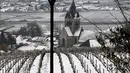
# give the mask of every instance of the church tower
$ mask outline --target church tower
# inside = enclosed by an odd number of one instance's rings
[[[76,11],[76,8],[74,0],[73,0],[71,6],[69,10],[66,14],[65,19],[65,26],[69,26],[73,34],[74,34],[76,30],[80,27],[80,17],[79,12]]]
[[[62,29],[59,35],[59,45],[62,47],[71,47],[75,44],[79,42],[78,41],[82,31],[81,32],[80,21],[80,16],[79,12],[76,11],[76,8],[74,0],[73,0],[70,7],[69,12],[68,10],[65,16],[65,25]]]

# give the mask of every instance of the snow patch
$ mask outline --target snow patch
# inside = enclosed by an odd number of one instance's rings
[[[40,55],[38,56],[37,56],[32,65],[30,71],[30,73],[38,73],[38,71],[40,60],[41,55]]]

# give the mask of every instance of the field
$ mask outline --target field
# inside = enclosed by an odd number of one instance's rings
[[[29,21],[49,21],[50,19],[50,14],[45,12],[41,13],[0,13],[1,14],[0,18],[1,16],[1,20],[12,21],[16,21],[25,20],[25,19]],[[95,22],[102,22],[100,21],[105,22],[116,21],[115,18],[115,17],[120,20],[124,19],[123,18],[122,13],[121,15],[120,11],[116,11],[112,10],[114,11],[92,11],[80,12],[80,15],[84,16],[83,17]],[[54,15],[54,21],[64,21],[64,18],[66,13],[64,12],[55,12]],[[85,20],[86,19],[81,18],[81,21],[85,22],[89,22]],[[127,12],[125,13],[129,13],[126,15],[129,19],[129,15],[128,14],[130,14],[130,12],[125,11]]]
[[[105,54],[100,52],[97,53],[85,51],[83,52],[56,52],[52,55],[54,55],[54,62],[53,60],[54,66],[54,73],[115,73],[130,73],[129,66],[123,65],[123,67],[125,70],[125,72],[121,69],[117,69],[119,68],[115,65],[121,63],[116,63],[114,60],[107,57],[105,57]],[[1,54],[0,59],[0,73],[50,73],[50,53],[45,51],[30,51],[26,52],[16,51],[12,53],[9,54],[11,55],[5,54]],[[126,55],[122,54],[121,55],[116,53],[116,57],[120,58],[121,60],[122,56],[123,56],[127,58],[127,59],[129,58],[129,54]],[[129,63],[128,65],[130,65]]]
[[[81,25],[84,29],[89,30],[96,30],[96,29],[95,25],[92,24],[88,21],[89,20],[97,25],[97,26],[103,30],[108,29],[110,27],[117,26],[115,25],[119,24],[116,19],[118,19],[118,21],[124,21],[124,19],[121,13],[119,12],[121,11],[88,11],[84,12],[80,12],[80,15],[84,17],[81,17]],[[21,27],[26,26],[27,22],[34,21],[35,21],[42,26],[47,25],[49,28],[50,14],[48,13],[42,12],[44,13],[0,13],[1,14],[0,18],[1,16],[1,20],[5,20],[6,21],[4,25],[0,25],[0,27],[13,26],[17,27],[13,29],[13,28],[9,30],[10,32],[10,30],[19,29]],[[57,12],[53,14],[55,15],[54,16],[55,26],[59,26],[57,27],[62,28],[64,24],[64,18],[66,13],[62,12]],[[130,16],[128,15],[126,15],[129,20]],[[126,12],[129,14],[130,14],[130,12]],[[85,18],[89,19],[87,21]],[[26,20],[28,21],[23,21]],[[114,23],[115,22],[117,23]]]

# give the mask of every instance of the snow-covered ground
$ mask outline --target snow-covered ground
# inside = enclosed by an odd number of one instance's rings
[[[68,58],[65,54],[61,53],[60,53],[62,60],[62,61],[64,68],[64,73],[73,73],[73,70],[70,63]]]
[[[41,72],[44,73],[50,73],[50,54],[48,53],[46,53],[43,59],[42,63]]]
[[[16,41],[17,45],[24,44],[25,44],[25,45],[18,48],[18,50],[25,51],[39,50],[44,50],[42,49],[46,50],[50,50],[50,47],[49,49],[50,45],[50,43],[51,42],[47,41],[44,40],[45,43],[40,45],[39,43],[35,42],[28,41],[28,39],[24,39],[23,36],[19,35],[16,39]],[[32,38],[33,41],[35,38]]]
[[[51,49],[47,46],[40,46],[34,47],[36,46],[31,44],[29,45],[20,47],[20,48],[17,49],[23,51],[27,51],[40,50],[44,50],[42,49],[47,50]]]
[[[53,54],[54,58],[53,62],[54,66],[54,70],[53,68],[54,73],[61,73],[61,68],[60,64],[59,59],[56,53]]]
[[[27,71],[26,67],[28,63],[30,58],[29,57],[23,65],[19,72],[20,73],[26,73]]]
[[[75,73],[85,73],[85,72],[82,66],[81,65],[80,61],[79,60],[75,55],[71,54],[70,54],[72,59],[74,63],[75,68],[77,72]]]
[[[73,71],[76,71],[76,73],[100,73],[98,72],[103,73],[115,73],[116,71],[114,64],[108,59],[103,57],[104,56],[100,54],[96,54],[101,57],[99,58],[93,54],[91,53],[86,54],[88,53],[78,53],[76,54],[68,53],[70,57],[67,56],[66,54],[62,53],[58,54],[61,56],[61,60],[60,62],[60,58],[56,53],[52,54],[54,55],[54,61],[53,59],[54,68],[53,66],[54,73],[62,73],[61,68],[63,68],[64,73],[73,73]],[[43,55],[42,65],[40,67],[39,63],[40,65],[41,54],[36,55],[36,57],[32,56],[34,55],[27,57],[21,56],[18,60],[17,56],[15,59],[11,59],[9,63],[5,64],[1,69],[0,72],[1,73],[14,73],[18,71],[19,69],[19,73],[36,73],[40,70],[41,73],[50,73],[50,53],[45,53],[44,57]],[[71,58],[72,62],[70,62],[70,58]],[[110,70],[110,68],[113,68],[113,70]],[[62,61],[62,65],[61,67],[61,63]],[[122,73],[120,72],[118,71],[118,73]],[[9,58],[4,58],[7,59]],[[107,67],[108,64],[108,69]],[[15,54],[14,56],[16,56]],[[77,56],[78,55],[80,56]],[[0,66],[1,67],[1,64]]]
[[[33,45],[29,45],[27,46],[23,46],[17,49],[23,51],[27,51],[34,50],[36,47]]]
[[[41,55],[40,55],[38,56],[37,56],[32,65],[30,71],[30,73],[38,73],[38,71],[40,60]]]

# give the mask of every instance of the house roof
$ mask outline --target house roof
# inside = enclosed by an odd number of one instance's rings
[[[97,40],[88,40],[79,45],[81,46],[94,47],[101,47],[101,46],[98,42]]]
[[[98,42],[97,40],[89,40],[90,46],[91,47],[101,47],[101,46]]]
[[[72,32],[71,31],[70,27],[66,26],[68,27],[64,27],[66,31],[68,36],[73,36]]]
[[[0,43],[10,43],[8,42],[9,38],[8,40],[8,34],[3,32],[2,34],[0,31]]]
[[[83,30],[85,31],[82,31],[79,39],[79,42],[84,42],[89,39],[94,39],[95,37],[94,31],[87,30]]]

